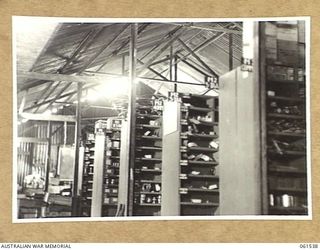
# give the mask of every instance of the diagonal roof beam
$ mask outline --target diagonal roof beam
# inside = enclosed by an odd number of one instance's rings
[[[165,45],[156,53],[143,65],[141,69],[139,69],[138,74],[139,75],[143,75],[150,65],[157,59],[158,59],[161,54],[166,50],[182,35],[182,30],[183,32],[182,26],[175,34],[175,35],[171,37]]]
[[[165,80],[170,80],[168,79],[160,73],[152,68],[151,67],[150,65],[148,68],[148,69],[156,75]],[[138,60],[136,61],[142,65],[144,65],[144,64],[140,59],[136,59]]]
[[[80,73],[81,73],[92,64],[95,59],[105,50],[109,48],[121,35],[127,28],[130,25],[125,25],[111,40],[111,41],[101,48],[84,64],[79,72]],[[56,98],[59,96],[67,89],[72,85],[72,82],[69,83],[63,87],[55,97]],[[49,103],[50,104],[46,107],[48,108],[55,102],[53,101]],[[87,47],[95,40],[93,39],[92,39],[90,44]],[[99,33],[95,35],[95,37],[99,35],[100,33],[99,31]]]
[[[112,57],[113,56],[119,55],[118,54],[121,50],[122,49],[129,44],[130,40],[130,37],[128,37],[117,49],[109,54],[106,58],[106,59]],[[139,36],[146,28],[149,24],[143,24],[145,25],[141,25],[138,30],[137,36],[139,37]],[[106,60],[106,62],[105,62],[101,65],[100,66],[96,71],[98,72],[99,71],[106,65],[108,61]]]
[[[192,56],[203,66],[214,76],[218,78],[219,77],[217,73],[212,70],[196,53],[190,48],[180,39],[178,39],[178,40],[186,50],[190,53],[191,53]]]
[[[203,26],[197,25],[193,23],[187,23],[183,24],[179,23],[172,23],[173,25],[177,25],[182,26],[187,28],[196,29],[211,31],[216,32],[230,33],[240,35],[242,35],[242,31],[234,30],[235,29],[230,29],[226,27],[219,27],[207,26]]]

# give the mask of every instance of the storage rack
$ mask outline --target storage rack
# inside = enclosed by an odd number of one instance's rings
[[[292,33],[296,28],[298,36],[296,41],[286,41],[280,40],[269,35],[268,39],[274,39],[275,43],[282,48],[277,48],[277,57],[270,55],[273,50],[268,47],[270,44],[266,45],[266,61],[265,70],[266,74],[265,103],[266,116],[267,168],[267,184],[268,204],[267,213],[273,215],[308,215],[307,186],[306,153],[306,105],[305,92],[306,88],[305,81],[305,59],[300,52],[302,48],[306,45],[299,40],[299,22],[298,25],[291,25]],[[276,34],[279,32],[277,23],[268,23],[269,34]],[[291,48],[290,52],[286,47]],[[269,31],[273,29],[274,33]]]
[[[162,108],[161,103],[153,99],[137,99],[136,128],[136,145],[134,175],[134,202],[133,215],[138,216],[156,216],[160,215],[161,203],[161,175],[162,161],[161,157],[162,151],[162,132],[161,128],[162,124]]]
[[[108,118],[108,124],[106,132],[106,150],[104,171],[103,203],[102,216],[115,216],[116,214],[118,202],[119,180],[120,156],[120,144],[122,119],[118,118]]]
[[[119,184],[120,147],[121,128],[122,118],[113,118],[113,117],[103,121],[101,120],[96,122],[95,129],[95,134],[87,134],[87,137],[84,143],[85,147],[84,166],[83,175],[81,214],[83,216],[91,216],[93,206],[97,207],[101,206],[101,216],[115,216],[117,209],[117,204]],[[102,160],[103,164],[103,171],[102,169],[103,176],[101,176],[103,184],[101,188],[102,200],[101,204],[92,204],[93,195],[100,196],[100,191],[98,190],[97,194],[93,194],[94,190],[93,184],[94,180],[94,170],[95,162],[98,158]],[[103,149],[98,145],[96,148],[96,136],[102,136],[105,141]]]
[[[81,215],[84,216],[90,216],[92,197],[93,174],[94,164],[95,141],[95,137],[93,133],[87,133],[86,136],[85,140],[83,142],[85,150],[84,151],[84,161],[83,174],[81,198]]]
[[[179,191],[180,195],[180,211],[181,215],[214,215],[219,205],[219,191],[218,162],[218,116],[218,98],[216,97],[180,93],[179,97],[182,103],[181,108],[181,116],[180,152],[181,156],[180,165],[180,187]]]

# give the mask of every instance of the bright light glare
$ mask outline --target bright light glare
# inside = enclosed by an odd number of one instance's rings
[[[49,110],[47,110],[42,114],[50,115],[51,114],[51,110],[47,109]]]
[[[58,111],[58,109],[56,108],[52,108],[51,112],[53,113],[57,113]]]
[[[127,95],[128,93],[129,86],[128,81],[127,79],[114,79],[114,80],[107,82],[104,83],[100,85],[95,88],[95,91],[92,90],[88,91],[87,96],[87,100],[92,101],[101,98],[114,98],[123,95]]]

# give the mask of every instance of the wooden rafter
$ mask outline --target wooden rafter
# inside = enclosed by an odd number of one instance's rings
[[[218,74],[211,69],[195,52],[190,48],[180,39],[178,39],[178,40],[189,53],[191,53],[194,58],[198,60],[197,61],[207,69],[213,76],[218,77]]]

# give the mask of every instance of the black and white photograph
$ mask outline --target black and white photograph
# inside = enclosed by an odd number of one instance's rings
[[[174,220],[312,220],[310,137],[310,19],[305,17],[259,18],[154,18],[71,18],[14,16],[12,29],[13,41],[13,164],[12,219],[14,223],[70,221]]]

